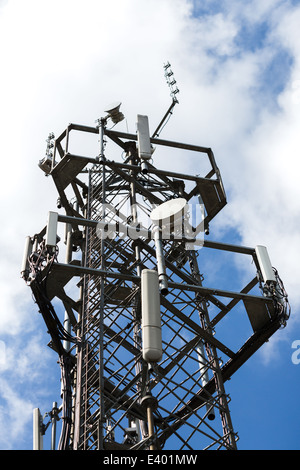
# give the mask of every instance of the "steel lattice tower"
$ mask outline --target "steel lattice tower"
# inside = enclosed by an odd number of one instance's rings
[[[122,117],[118,109],[100,119],[95,127],[70,124],[59,137],[49,136],[46,158],[39,164],[53,179],[59,195],[58,206],[64,208],[65,214],[50,212],[47,224],[35,237],[27,237],[22,274],[33,293],[51,336],[50,346],[58,353],[61,368],[62,424],[59,449],[139,450],[156,449],[236,449],[237,436],[233,428],[224,384],[271,335],[284,324],[289,315],[287,297],[276,270],[266,273],[268,266],[265,258],[261,258],[261,247],[250,248],[209,241],[204,235],[208,230],[209,223],[227,203],[220,173],[210,148],[159,139],[156,132],[150,138],[109,129],[107,124],[111,119],[118,122]],[[235,292],[206,286],[201,264],[201,255],[204,250],[229,252],[254,259],[255,275],[242,290]],[[153,362],[145,360],[143,352],[141,276],[144,269],[158,272],[162,349],[161,359]],[[151,214],[154,208],[173,200],[184,200],[202,214],[198,229],[191,222],[193,237],[182,231],[180,236],[171,230],[168,237],[161,236],[161,226],[155,231]],[[141,147],[147,142],[156,149],[155,161],[159,163],[159,149],[195,152],[210,165],[209,171],[199,176],[158,169],[150,159],[141,154]],[[233,309],[241,303],[246,316],[249,320],[250,337],[236,349],[223,340],[223,325]],[[85,133],[99,140],[100,150],[98,156],[80,156],[69,152],[70,134]],[[65,225],[65,262],[58,261],[58,246],[62,242],[57,234],[57,223]],[[120,162],[109,157],[109,145],[120,150],[123,157]],[[193,245],[197,230],[202,237],[201,247]],[[64,321],[54,305],[62,303],[65,312]],[[256,285],[262,289],[252,293]],[[68,285],[73,282],[73,288],[68,290]]]

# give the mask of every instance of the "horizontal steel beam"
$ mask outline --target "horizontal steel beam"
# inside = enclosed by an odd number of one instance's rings
[[[149,139],[153,144],[183,149],[191,151],[194,151],[202,153],[210,154],[211,148],[207,147],[184,143],[171,141],[163,139],[153,138],[153,137]],[[105,129],[105,134],[109,137],[116,137],[136,141],[137,139],[137,134],[133,134],[116,131],[109,130]]]
[[[200,152],[205,153],[210,153],[211,149],[208,147],[201,146],[170,141],[164,139],[160,139],[152,137],[150,139],[153,144],[161,145],[180,148],[188,150]],[[67,131],[74,130],[95,134],[99,133],[98,127],[94,127],[72,123],[61,133],[61,135],[55,140],[59,142],[66,137]],[[105,134],[109,137],[115,137],[122,138],[128,140],[132,140],[137,141],[137,134],[126,133],[122,132],[105,129]]]
[[[61,263],[53,263],[51,270],[69,270],[74,277],[78,276],[87,275],[97,276],[123,280],[131,281],[135,283],[140,283],[140,277],[126,274],[123,273],[111,272],[104,270],[91,268],[87,267]]]
[[[81,226],[85,226],[112,231],[114,231],[118,233],[125,234],[130,237],[130,235],[134,235],[131,239],[135,240],[141,237],[150,240],[154,238],[152,231],[144,228],[140,228],[137,226],[132,226],[123,224],[120,222],[115,222],[111,223],[103,221],[97,221],[83,218],[79,217],[74,217],[61,214],[58,214],[58,221],[63,222],[69,224],[73,224]],[[170,234],[167,240],[189,243],[195,243],[199,242],[199,246],[202,245],[202,240],[200,239],[181,237],[174,235]]]
[[[61,214],[58,214],[58,221],[70,224],[74,224],[83,226],[87,226],[96,228],[107,227],[107,229],[112,230],[123,233],[128,233],[134,229],[139,235],[141,237],[148,239],[152,239],[152,231],[144,228],[139,229],[134,227],[117,222],[113,223],[107,223],[102,221],[98,221],[82,218],[84,217],[74,217]],[[255,249],[250,247],[242,246],[238,246],[230,244],[219,242],[204,240],[199,240],[204,247],[237,253],[252,255],[255,253]],[[197,243],[196,239],[182,237],[178,238],[173,237],[170,234],[170,240],[187,242],[192,243]]]
[[[225,251],[229,251],[237,253],[252,255],[255,253],[255,248],[243,246],[238,246],[230,244],[226,244],[226,243],[204,240],[204,246],[208,248],[211,248]]]
[[[173,171],[165,170],[158,169],[149,164],[148,167],[148,174],[155,174],[155,175],[167,177],[172,178],[189,180],[197,182],[206,181],[216,181],[218,180],[213,180],[210,178],[205,178],[194,175],[190,175],[183,173],[178,173]],[[114,162],[115,166],[124,169],[136,171],[140,172],[140,166],[136,165],[131,165],[127,163]]]
[[[184,283],[176,283],[170,281],[168,284],[171,290],[172,289],[191,291],[201,294],[204,296],[211,295],[225,297],[234,299],[260,301],[266,303],[272,303],[272,300],[262,296],[253,295],[241,292],[230,291],[214,288],[206,287]],[[60,270],[64,269],[71,271],[73,276],[80,276],[84,274],[115,279],[131,281],[135,283],[140,283],[140,276],[136,276],[118,272],[112,272],[104,270],[91,268],[87,267],[61,263],[54,263],[51,269]]]
[[[261,301],[265,303],[272,303],[272,299],[269,299],[265,297],[248,294],[241,292],[236,292],[219,289],[200,286],[188,284],[182,284],[171,282],[169,282],[169,287],[172,288],[177,289],[197,292],[204,295],[211,295],[231,298],[234,299],[244,300],[245,299],[257,301]]]

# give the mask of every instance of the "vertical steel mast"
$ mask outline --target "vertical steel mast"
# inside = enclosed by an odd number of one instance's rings
[[[232,425],[229,403],[224,384],[270,336],[285,323],[289,315],[287,296],[277,271],[272,268],[265,247],[250,248],[209,241],[206,236],[210,222],[227,203],[220,173],[211,148],[164,140],[150,136],[148,116],[138,115],[136,135],[108,129],[108,122],[118,123],[123,117],[118,103],[93,127],[71,124],[56,140],[52,135],[53,149],[39,165],[53,179],[59,195],[58,207],[64,209],[64,213],[50,212],[46,226],[33,237],[27,237],[21,274],[31,288],[51,338],[50,346],[58,353],[62,374],[62,392],[60,449],[85,450],[236,449],[237,436]],[[248,257],[254,267],[254,273],[247,285],[238,292],[206,286],[203,273],[204,255],[221,251]],[[198,176],[156,168],[151,158],[155,147],[155,163],[160,161],[160,149],[167,150],[172,159],[172,152],[178,149],[186,156],[191,151],[207,162],[208,170]],[[69,152],[70,135],[80,132],[99,140],[99,154],[95,156],[80,156]],[[245,321],[249,327],[249,339],[236,346],[239,331],[233,329],[226,335],[231,312],[236,307],[243,308]],[[58,247],[62,242],[58,234],[60,225],[66,225],[66,263],[59,262]],[[65,313],[64,323],[54,305],[62,302]],[[115,159],[116,149],[122,154],[122,159]]]

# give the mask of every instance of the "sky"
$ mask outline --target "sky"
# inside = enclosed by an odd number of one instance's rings
[[[300,449],[299,373],[300,309],[300,191],[298,182],[300,147],[299,135],[300,121],[300,1],[296,0],[128,0],[26,0],[0,0],[0,80],[1,176],[0,195],[2,219],[0,237],[0,449],[19,450],[32,449],[32,408],[39,407],[44,414],[50,410],[59,390],[59,372],[55,356],[47,346],[49,339],[29,289],[19,276],[25,237],[36,233],[45,225],[48,211],[56,209],[57,194],[50,178],[46,178],[36,164],[44,157],[49,132],[59,135],[70,122],[91,125],[103,115],[107,104],[120,100],[125,119],[117,129],[135,133],[136,114],[148,114],[151,129],[155,128],[170,105],[170,95],[164,76],[163,64],[170,62],[180,91],[173,115],[161,134],[161,138],[211,147],[221,172],[227,196],[228,204],[211,224],[210,239],[249,246],[266,245],[273,264],[278,270],[289,296],[292,314],[286,328],[277,332],[233,377],[225,386],[231,398],[230,406],[234,427],[239,436],[238,449]],[[183,162],[166,159],[161,163],[156,155],[154,165],[180,168]],[[235,266],[234,276],[247,277],[243,264]],[[189,171],[197,173],[195,161],[183,163]],[[207,272],[207,280],[213,283],[213,276]]]

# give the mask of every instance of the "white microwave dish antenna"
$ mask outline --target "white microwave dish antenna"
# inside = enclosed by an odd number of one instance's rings
[[[182,218],[186,214],[186,210],[187,202],[185,198],[175,198],[177,199],[172,199],[165,202],[161,204],[151,211],[150,217],[152,221],[155,225],[168,225],[174,223]]]

